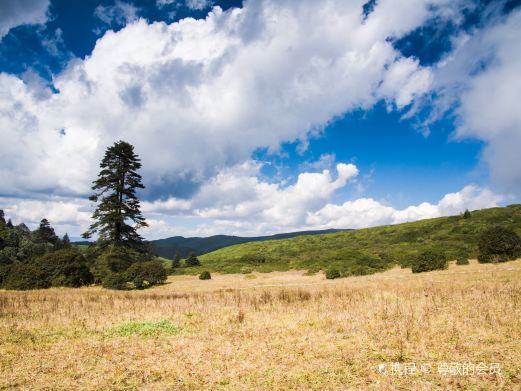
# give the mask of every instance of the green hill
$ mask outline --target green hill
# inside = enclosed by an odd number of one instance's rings
[[[224,235],[216,235],[208,237],[186,237],[178,236],[151,241],[154,251],[156,255],[164,258],[171,259],[177,251],[184,258],[188,257],[192,251],[197,255],[205,254],[228,246],[250,242],[259,241],[284,239],[297,236],[322,234],[340,231],[335,229],[327,229],[329,230],[311,231],[304,231],[278,234],[269,236],[251,237],[244,237]]]
[[[277,270],[301,269],[313,272],[330,267],[338,268],[344,275],[362,275],[382,271],[397,264],[407,268],[419,252],[428,249],[441,250],[451,259],[455,259],[458,254],[465,251],[471,259],[477,256],[477,244],[479,236],[485,229],[497,225],[510,228],[521,235],[521,205],[510,206],[473,211],[468,219],[462,215],[424,220],[415,222],[313,236],[302,236],[286,239],[247,243],[223,248],[199,257],[202,267],[183,270],[188,273],[195,272],[202,269],[226,273],[245,272],[252,270],[267,272]]]

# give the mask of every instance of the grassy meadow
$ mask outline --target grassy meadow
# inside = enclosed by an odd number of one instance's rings
[[[448,270],[417,274],[398,267],[373,275],[326,281],[322,273],[310,275],[300,271],[217,275],[207,282],[188,275],[170,276],[167,284],[142,291],[109,291],[99,287],[67,288],[17,292],[0,290],[0,389],[11,390],[294,390],[443,390],[454,389],[477,390],[521,390],[521,260],[498,264],[479,264],[473,260],[469,266],[451,265]],[[465,375],[446,372],[447,366],[470,362],[500,369]],[[413,364],[423,372],[390,372],[391,368]]]

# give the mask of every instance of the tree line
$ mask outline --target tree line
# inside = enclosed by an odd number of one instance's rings
[[[93,193],[89,199],[97,204],[92,216],[94,222],[82,236],[87,239],[94,235],[98,236],[96,242],[84,248],[80,246],[71,246],[68,234],[60,239],[57,235],[47,219],[43,219],[36,230],[30,231],[25,224],[14,226],[10,220],[6,221],[3,210],[0,213],[0,287],[8,289],[33,289],[60,286],[78,287],[84,285],[96,283],[112,289],[140,289],[166,282],[167,272],[162,262],[157,260],[147,242],[136,231],[148,225],[140,210],[140,202],[136,194],[137,189],[145,189],[138,171],[141,167],[140,158],[135,154],[133,145],[120,140],[107,149],[100,164],[100,172],[92,187]]]

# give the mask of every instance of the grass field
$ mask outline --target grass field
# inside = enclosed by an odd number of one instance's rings
[[[496,265],[472,263],[467,266],[451,266],[448,270],[413,275],[410,270],[395,268],[380,274],[329,281],[321,274],[309,275],[296,271],[286,272],[216,275],[210,281],[201,281],[193,276],[172,276],[166,285],[144,291],[123,292],[109,291],[97,287],[19,292],[0,291],[0,389],[63,390],[199,390],[258,390],[287,389],[301,390],[400,389],[405,390],[458,389],[521,390],[521,260]],[[469,362],[486,366],[467,375],[450,373],[449,368],[459,368]],[[426,373],[403,374],[403,368],[412,368],[412,362]]]

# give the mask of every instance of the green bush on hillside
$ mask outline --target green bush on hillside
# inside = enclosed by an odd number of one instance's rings
[[[481,234],[478,245],[479,250],[478,261],[482,263],[499,262],[503,262],[515,259],[521,256],[521,238],[513,231],[506,228],[497,226],[487,230]]]
[[[186,258],[185,264],[187,267],[200,266],[201,264],[195,253],[192,252],[189,256],[187,260]]]
[[[341,277],[341,276],[340,272],[336,269],[332,268],[326,270],[325,275],[326,279],[336,279]]]
[[[431,271],[436,270],[440,270],[447,269],[448,265],[448,261],[446,256],[441,252],[432,250],[428,250],[419,254],[417,258],[413,262],[411,268],[413,273],[418,273]]]
[[[199,279],[202,280],[207,280],[211,279],[211,276],[210,272],[206,271],[204,271],[199,275]]]

